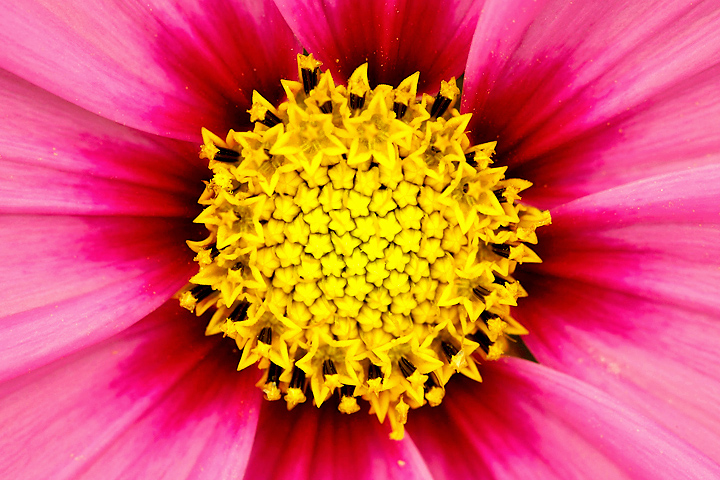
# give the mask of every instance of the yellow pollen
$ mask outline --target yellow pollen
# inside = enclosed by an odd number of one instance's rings
[[[300,82],[282,80],[288,100],[276,107],[254,91],[250,116],[255,125],[251,132],[230,131],[224,139],[204,129],[200,157],[208,159],[213,175],[199,201],[205,209],[194,221],[205,225],[210,235],[200,241],[189,241],[200,270],[178,294],[181,305],[199,315],[211,308],[215,309],[205,333],[232,337],[241,351],[238,370],[256,364],[265,373],[258,383],[267,400],[285,399],[289,410],[311,398],[318,407],[335,397],[335,406],[346,415],[359,411],[361,397],[381,422],[388,416],[392,429],[391,438],[402,439],[409,409],[441,404],[449,377],[458,372],[480,382],[479,364],[502,357],[512,336],[528,333],[511,315],[511,308],[526,293],[513,276],[517,264],[541,261],[528,245],[536,243],[535,228],[550,223],[549,212],[518,203],[519,193],[530,186],[528,181],[504,178],[506,167],[491,168],[495,142],[472,146],[464,130],[471,117],[456,110],[460,92],[454,79],[442,83],[438,96],[417,96],[418,73],[411,75],[396,88],[387,85],[369,86],[366,64],[356,69],[346,86],[336,86],[329,71],[323,72],[312,55],[298,55]]]

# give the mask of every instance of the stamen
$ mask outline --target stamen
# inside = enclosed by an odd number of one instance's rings
[[[416,370],[416,367],[408,360],[404,357],[401,357],[398,364],[403,375],[406,378],[410,377]]]
[[[267,345],[271,345],[272,341],[272,330],[270,327],[266,327],[261,330],[261,331],[257,338],[258,338],[258,341],[263,343]]]
[[[334,364],[332,360],[328,359],[323,362],[323,375],[336,375],[337,371]]]
[[[238,322],[243,321],[246,317],[248,309],[250,305],[245,302],[243,302],[237,306],[228,317],[228,321],[229,320],[233,322]]]
[[[491,248],[494,253],[504,258],[509,258],[510,252],[510,245],[504,244],[490,244]]]
[[[220,146],[216,146],[217,150],[212,159],[215,161],[230,163],[237,162],[240,156],[240,153],[234,150]]]

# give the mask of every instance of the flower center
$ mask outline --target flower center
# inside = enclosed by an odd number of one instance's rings
[[[504,178],[506,167],[490,168],[495,142],[472,146],[464,130],[471,116],[454,109],[460,93],[454,79],[442,83],[438,96],[417,98],[418,72],[394,88],[384,85],[369,87],[366,64],[356,69],[346,86],[336,86],[329,71],[322,73],[312,55],[298,57],[301,82],[281,81],[289,99],[276,108],[255,91],[250,115],[255,124],[253,132],[229,132],[224,140],[204,129],[201,157],[207,158],[214,175],[198,202],[206,208],[194,221],[205,225],[211,235],[201,241],[189,243],[201,268],[180,295],[180,304],[199,315],[211,308],[215,309],[206,333],[231,336],[242,351],[238,371],[256,363],[265,372],[259,384],[268,400],[284,398],[289,409],[311,397],[318,408],[337,392],[340,412],[358,412],[358,397],[366,400],[381,422],[388,416],[393,438],[402,439],[408,408],[441,403],[445,385],[456,371],[480,382],[477,364],[502,357],[511,335],[527,333],[509,311],[526,292],[512,276],[517,263],[541,261],[526,244],[536,243],[535,227],[549,223],[549,213],[518,203],[518,193],[531,185],[528,181]]]

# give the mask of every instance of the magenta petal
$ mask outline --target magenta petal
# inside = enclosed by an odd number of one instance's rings
[[[247,123],[252,90],[256,89],[274,101],[283,94],[278,79],[296,75],[295,53],[299,50],[296,41],[272,1],[186,1],[181,3],[152,1],[111,2],[95,0],[72,0],[51,4],[30,0],[22,2],[4,2],[0,10],[0,37],[3,47],[0,57],[0,66],[57,95],[114,121],[161,135],[197,141],[201,126],[220,132]]]
[[[356,68],[366,62],[370,63],[368,72],[371,84],[385,83],[395,85],[416,71],[420,71],[420,89],[436,93],[441,81],[462,74],[482,2],[477,0],[444,0],[441,9],[435,0],[367,0],[360,2],[325,2],[314,0],[276,0],[280,10],[306,49],[324,63],[324,67],[346,79]]]
[[[522,360],[512,359],[501,362],[484,364],[482,368],[484,383],[478,384],[466,379],[451,380],[443,405],[410,413],[408,429],[436,479],[478,478],[593,479],[644,478],[682,479],[715,478],[720,474],[720,467],[658,426],[594,387],[545,367]]]
[[[531,295],[519,303],[515,316],[532,332],[526,340],[533,353],[541,362],[598,386],[652,418],[714,459],[720,461],[719,423],[720,413],[720,358],[717,353],[717,340],[720,336],[720,230],[720,167],[710,166],[652,178],[585,197],[559,207],[553,214],[554,223],[543,236],[538,251],[544,260],[543,264],[523,269],[533,273],[521,279]]]
[[[542,0],[537,2],[491,1],[485,7],[474,38],[467,67],[463,93],[464,109],[475,114],[470,126],[477,141],[498,139],[499,157],[508,164],[534,163],[521,173],[559,195],[577,196],[641,177],[646,168],[659,173],[696,163],[709,163],[705,155],[718,150],[717,114],[720,41],[720,12],[711,1],[692,4],[645,2],[629,5],[623,2],[573,2]]]
[[[0,477],[5,478],[40,479],[51,478],[100,478],[113,479],[136,478],[239,478],[243,475],[255,433],[260,397],[252,375],[235,373],[235,358],[218,345],[218,337],[204,339],[202,322],[182,310],[172,301],[143,321],[109,340],[24,376],[0,385],[0,423],[4,426],[0,441]]]
[[[309,404],[303,404],[288,412],[283,401],[263,405],[261,412],[256,439],[246,477],[253,480],[289,478],[296,480],[322,480],[326,479],[371,480],[395,479],[399,478],[432,479],[424,459],[408,436],[400,442],[389,439],[389,427],[379,423],[374,415],[370,416],[365,409],[348,416],[338,412],[331,400],[319,409]]]
[[[190,251],[184,243],[188,233],[183,221],[118,217],[0,216],[0,259],[6,272],[0,280],[0,304],[4,305],[0,324],[0,379],[15,376],[108,337],[128,327],[156,308],[183,285],[194,272]]]
[[[3,153],[0,168],[0,211],[5,213],[80,214],[119,214],[147,216],[190,216],[196,214],[192,207],[202,190],[201,178],[203,167],[197,153],[198,145],[166,139],[118,125],[71,104],[6,72],[0,72],[0,89],[4,97],[0,107],[0,149]]]

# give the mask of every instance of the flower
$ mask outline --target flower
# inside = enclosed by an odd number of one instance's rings
[[[0,473],[7,478],[325,478],[527,478],[717,478],[720,474],[718,353],[720,182],[718,147],[720,11],[713,3],[498,1],[315,2],[296,0],[229,2],[107,2],[77,0],[54,4],[26,1],[1,6],[0,138],[2,210],[2,349],[0,365]],[[331,409],[301,405],[289,413],[282,404],[263,402],[252,370],[236,373],[237,356],[217,337],[203,338],[204,326],[169,299],[196,271],[183,240],[201,237],[190,224],[205,171],[196,159],[201,126],[218,132],[247,125],[253,88],[275,103],[283,97],[277,78],[293,78],[295,55],[305,47],[341,78],[367,60],[370,83],[396,84],[419,69],[421,90],[433,93],[440,81],[465,72],[462,110],[474,113],[468,128],[476,142],[497,140],[496,163],[509,166],[510,175],[534,181],[523,201],[552,211],[553,225],[540,232],[540,265],[524,268],[519,277],[530,294],[513,312],[531,333],[524,340],[538,362],[510,359],[482,364],[483,383],[453,379],[441,406],[414,410],[404,441],[389,440],[387,427],[360,413],[345,417]]]

